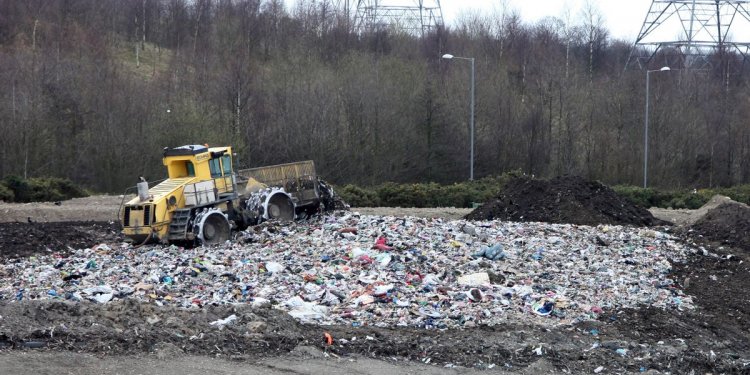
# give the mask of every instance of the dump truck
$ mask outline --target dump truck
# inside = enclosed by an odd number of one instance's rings
[[[172,148],[164,148],[162,161],[167,170],[167,178],[156,182],[152,187],[142,176],[136,186],[129,189],[123,197],[137,196],[128,200],[124,197],[118,214],[126,240],[136,244],[145,244],[151,242],[213,245],[229,240],[233,230],[241,230],[268,220],[289,221],[306,217],[319,212],[345,206],[335,197],[333,189],[316,175],[314,162],[308,161],[241,170],[236,173],[233,165],[234,156],[230,146],[210,147],[203,145],[188,145]]]

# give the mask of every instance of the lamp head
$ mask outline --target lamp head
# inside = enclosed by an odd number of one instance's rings
[[[441,57],[445,59],[450,59],[454,58],[454,56],[450,54],[445,54]]]

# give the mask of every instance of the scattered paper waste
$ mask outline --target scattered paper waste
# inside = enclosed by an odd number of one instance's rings
[[[0,265],[0,300],[53,299],[107,303],[115,299],[134,298],[162,305],[195,308],[211,304],[247,304],[279,308],[305,323],[387,327],[400,326],[435,328],[454,328],[532,319],[539,324],[552,326],[594,319],[612,309],[648,306],[670,309],[690,309],[694,303],[669,275],[673,262],[683,261],[694,250],[670,235],[650,229],[608,225],[596,227],[573,225],[455,220],[360,215],[352,211],[344,216],[335,214],[293,223],[268,222],[240,234],[243,240],[212,247],[185,248],[159,245],[139,247],[99,244],[90,249],[79,249],[64,259],[53,255],[20,259]],[[235,321],[235,315],[210,323],[220,328]]]

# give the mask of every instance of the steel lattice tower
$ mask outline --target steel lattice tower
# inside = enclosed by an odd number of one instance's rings
[[[357,2],[354,24],[358,33],[377,31],[383,29],[397,29],[415,35],[423,35],[444,24],[440,0],[352,0]]]
[[[712,66],[712,56],[722,56],[726,53],[733,53],[741,58],[743,65],[750,55],[750,1],[686,0],[678,1],[654,0],[651,6],[632,49],[626,67],[627,68],[637,63],[640,68],[647,68],[654,57],[660,52],[680,61],[666,61],[671,65],[693,69],[703,69]],[[738,40],[732,40],[733,26],[743,28],[742,33],[733,36]]]

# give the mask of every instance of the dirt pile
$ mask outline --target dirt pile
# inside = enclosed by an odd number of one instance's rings
[[[398,365],[410,363],[401,359],[432,365],[503,369],[520,373],[691,373],[747,374],[750,369],[750,311],[746,307],[750,294],[749,278],[737,276],[750,273],[750,254],[717,249],[706,252],[695,249],[685,262],[672,262],[671,283],[659,284],[660,297],[679,302],[681,289],[693,298],[698,309],[664,309],[648,307],[633,309],[603,309],[598,320],[581,321],[568,326],[542,327],[528,320],[514,322],[508,319],[496,325],[479,325],[474,328],[440,330],[404,327],[341,324],[326,326],[301,324],[284,311],[245,304],[219,305],[207,303],[198,308],[180,308],[162,304],[168,295],[156,290],[148,302],[125,298],[102,304],[33,298],[29,288],[39,284],[40,276],[17,278],[19,287],[26,288],[23,300],[17,302],[15,292],[0,299],[0,352],[28,353],[40,349],[45,353],[89,352],[98,354],[133,354],[137,360],[172,358],[188,359],[191,354],[233,359],[244,366],[264,357],[287,353],[301,353],[312,358],[333,357],[348,362],[355,355],[388,359]],[[55,238],[63,243],[76,238],[76,226],[85,233],[82,240],[89,246],[117,231],[113,223],[62,223]],[[25,233],[31,236],[46,236],[48,227],[39,224],[16,223],[21,230],[0,232],[16,238]],[[400,311],[411,316],[420,315],[419,309],[394,309],[379,301],[368,306],[372,313],[393,314]],[[627,239],[635,252],[655,254],[650,242],[671,241],[662,236],[645,241]],[[518,273],[521,262],[509,257],[502,261],[505,277]],[[202,272],[206,286],[227,279],[222,271],[214,275]],[[647,273],[653,271],[629,258],[622,265]],[[745,223],[723,219],[736,227],[739,237],[748,230]],[[0,256],[18,252],[8,248],[8,240],[0,243]],[[548,285],[555,285],[547,269],[537,277]],[[587,272],[612,272],[592,261]],[[610,241],[609,246],[597,246],[598,251],[608,254],[618,247]],[[54,364],[29,364],[28,369],[49,369]],[[518,284],[542,295],[547,290]],[[522,261],[543,261],[551,258],[548,249],[542,258]],[[491,269],[492,265],[483,260],[476,267]],[[491,314],[506,315],[511,310],[492,310]],[[639,293],[640,286],[632,283],[629,290]],[[332,345],[327,345],[325,332],[332,337]],[[123,251],[116,242],[109,242],[112,248]],[[307,290],[297,288],[295,294],[308,294]],[[176,286],[159,283],[167,291]],[[444,289],[435,292],[439,297],[447,293]],[[321,264],[311,257],[310,264]],[[561,194],[561,202],[569,198]],[[43,244],[42,239],[30,243]]]
[[[43,254],[51,252],[59,252],[65,255],[74,249],[86,248],[101,243],[114,243],[123,241],[119,224],[110,222],[48,222],[38,223],[34,222],[28,223],[11,222],[9,223],[0,223],[0,258],[12,258],[25,257],[36,254]]]
[[[690,227],[694,234],[698,234],[707,240],[747,251],[750,251],[750,207],[744,204],[732,201],[721,204],[707,211],[705,215],[697,221]]]
[[[259,354],[277,350],[290,351],[303,339],[303,329],[290,315],[271,308],[253,308],[247,305],[225,306],[207,306],[201,309],[183,309],[127,299],[105,305],[89,303],[73,303],[65,301],[32,301],[19,303],[0,302],[0,315],[2,319],[0,326],[0,348],[47,348],[122,354],[131,354],[169,349],[173,351],[172,356],[181,353],[204,354],[220,352],[227,354]]]
[[[673,373],[687,373],[698,368],[703,373],[748,373],[748,314],[743,304],[748,295],[747,280],[735,275],[748,271],[746,264],[697,255],[694,264],[677,265],[675,278],[684,281],[686,289],[701,299],[715,295],[699,310],[680,311],[659,309],[608,311],[599,319],[545,330],[532,324],[512,323],[458,330],[430,330],[401,327],[388,328],[367,326],[354,327],[345,325],[325,326],[303,325],[284,312],[270,308],[256,308],[243,304],[184,309],[127,299],[103,305],[85,302],[75,303],[60,301],[0,301],[0,349],[32,350],[37,349],[132,355],[151,353],[159,359],[168,357],[179,358],[188,355],[212,355],[247,363],[262,357],[296,352],[347,358],[353,354],[396,360],[403,358],[422,362],[481,368],[506,367],[517,370],[549,367],[543,373],[556,369],[560,372],[589,373],[604,365],[609,373],[642,373],[649,370]],[[330,333],[334,345],[326,345],[325,333]],[[719,303],[719,296],[732,303]],[[720,288],[720,295],[713,292],[713,288]]]
[[[666,222],[656,219],[649,211],[620,196],[607,186],[595,181],[589,181],[577,176],[563,176],[548,180],[541,180],[526,178],[520,178],[509,181],[498,197],[484,204],[465,217],[471,220],[488,220],[497,219],[510,221],[563,223],[583,225],[613,224],[618,225],[650,226],[667,224]]]

